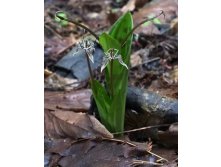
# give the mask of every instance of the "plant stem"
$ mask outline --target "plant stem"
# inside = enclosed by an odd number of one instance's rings
[[[76,21],[64,18],[58,15],[59,12],[56,12],[55,16],[62,20],[67,21],[73,24],[75,24],[80,27],[86,30],[87,31],[92,35],[98,40],[99,40],[99,37],[91,30],[82,24],[77,22]]]
[[[161,13],[154,17],[150,19],[148,18],[144,20],[139,23],[127,34],[125,39],[122,43],[121,47],[123,47],[126,43],[126,42],[130,36],[135,30],[136,29],[144,23],[150,21],[151,21],[163,14],[165,18],[165,15],[163,11],[161,11]]]
[[[110,65],[110,85],[111,93],[111,97],[115,96],[114,95],[113,88],[113,60],[111,60]]]
[[[86,56],[85,54],[87,61],[88,67],[90,75],[91,82],[92,84],[93,79],[93,75],[90,63],[89,58],[89,56],[87,52],[85,50]]]

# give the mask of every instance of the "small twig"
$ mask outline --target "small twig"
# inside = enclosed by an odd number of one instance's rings
[[[154,165],[161,166],[164,164],[152,162],[148,161],[138,160],[134,160],[132,163],[132,165],[142,165],[147,164]]]
[[[150,21],[152,21],[156,18],[163,14],[165,19],[165,15],[163,11],[161,9],[161,13],[154,17],[150,19],[148,18],[142,21],[135,26],[127,35],[121,46],[122,48],[126,43],[126,42],[130,36],[135,30],[136,29],[144,23]]]
[[[124,131],[122,132],[118,132],[112,133],[113,135],[127,133],[131,133],[132,132],[144,130],[153,128],[166,127],[172,125],[170,124],[164,124],[160,125],[157,125],[145,127],[140,128],[131,130]]]
[[[119,142],[120,143],[127,144],[131,146],[136,147],[136,145],[125,140],[123,140],[112,138],[103,138],[102,136],[102,140],[111,141]]]
[[[161,162],[159,161],[166,160],[164,161],[168,162],[168,160],[150,151],[147,151],[148,153],[155,156],[159,158],[156,162]]]
[[[110,93],[112,97],[114,96],[113,87],[113,60],[111,60],[110,65],[110,87],[111,91],[110,92],[112,93]]]
[[[86,55],[85,54],[87,61],[88,67],[90,75],[91,83],[93,80],[93,75],[91,67],[88,53],[85,51]]]
[[[91,30],[84,25],[73,20],[67,19],[60,16],[57,14],[61,11],[57,11],[59,12],[56,12],[55,16],[62,20],[69,22],[78,26],[84,29],[94,36],[98,41],[99,39],[99,37]]]

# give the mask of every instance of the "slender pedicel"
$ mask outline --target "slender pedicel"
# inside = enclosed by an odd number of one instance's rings
[[[88,28],[82,24],[70,19],[65,18],[58,15],[60,13],[64,13],[61,11],[57,11],[59,12],[56,12],[55,16],[62,20],[64,20],[76,25],[84,29],[90,33],[92,35],[98,40],[99,40],[99,37],[92,31]]]

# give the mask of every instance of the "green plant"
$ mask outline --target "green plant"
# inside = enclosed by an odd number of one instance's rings
[[[55,16],[59,19],[63,21],[67,21],[77,25],[83,28],[92,34],[97,40],[102,47],[104,51],[105,55],[101,69],[101,73],[105,69],[105,87],[98,82],[97,80],[93,79],[93,76],[89,61],[90,59],[93,63],[93,57],[92,53],[94,49],[93,41],[83,39],[83,41],[78,45],[80,49],[84,49],[86,54],[87,61],[91,79],[90,81],[93,94],[98,110],[101,121],[110,132],[122,132],[124,129],[124,118],[125,114],[126,98],[128,83],[128,69],[130,60],[130,56],[132,41],[132,36],[135,29],[141,25],[146,22],[154,19],[158,17],[159,15],[150,19],[146,19],[141,22],[134,27],[133,26],[133,21],[132,16],[130,12],[128,12],[119,18],[111,28],[108,33],[104,32],[99,37],[93,32],[85,26],[73,20],[70,20],[61,16],[61,12],[57,12]],[[161,11],[160,15],[164,13]]]

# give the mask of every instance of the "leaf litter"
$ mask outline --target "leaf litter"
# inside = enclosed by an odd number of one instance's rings
[[[56,144],[50,144],[54,146],[48,149],[46,152],[50,157],[52,159],[57,159],[56,163],[62,166],[66,167],[83,166],[100,167],[104,166],[107,167],[111,167],[115,166],[117,167],[126,166],[124,167],[137,166],[142,164],[146,164],[143,166],[150,166],[154,164],[158,166],[162,166],[162,163],[153,162],[162,159],[162,157],[157,156],[149,151],[147,149],[148,144],[130,145],[126,143],[118,143],[120,142],[99,138],[94,139],[84,139],[76,141],[64,140],[63,141],[59,140],[49,141]],[[163,160],[164,163],[167,160],[163,159]],[[56,157],[59,156],[59,158]]]
[[[77,113],[70,111],[53,111],[45,110],[45,116],[44,114],[45,120],[45,136],[49,138],[61,138],[68,137],[74,139],[85,138],[106,137],[111,138],[114,136],[108,131],[107,131],[105,127],[93,116],[83,113]]]

